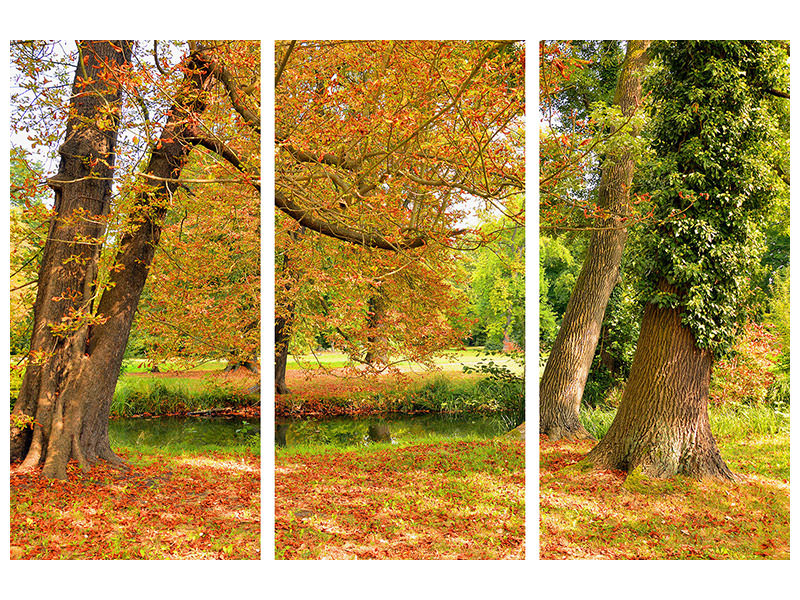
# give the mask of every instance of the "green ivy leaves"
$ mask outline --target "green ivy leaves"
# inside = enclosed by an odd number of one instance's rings
[[[650,130],[655,157],[649,179],[644,184],[653,199],[655,224],[642,235],[642,255],[638,260],[647,301],[681,309],[683,322],[692,329],[700,347],[710,349],[717,356],[725,354],[732,344],[746,309],[744,301],[756,260],[764,243],[755,224],[777,193],[768,176],[771,149],[778,129],[765,88],[778,85],[785,80],[786,58],[779,60],[780,48],[769,41],[678,41],[653,44],[661,66],[648,81],[654,109]],[[678,289],[678,294],[667,294],[657,288],[662,279]]]

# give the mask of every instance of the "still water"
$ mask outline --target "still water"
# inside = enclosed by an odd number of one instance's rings
[[[165,450],[186,450],[191,451],[222,450],[255,442],[254,437],[260,433],[260,418],[220,417],[187,417],[125,418],[112,419],[109,424],[109,437],[113,448],[122,446],[140,449],[151,448]]]
[[[517,413],[498,413],[487,415],[458,415],[436,414],[412,415],[387,415],[376,417],[341,417],[324,419],[280,420],[276,422],[275,444],[279,447],[290,447],[303,444],[340,446],[361,445],[377,442],[400,442],[446,440],[455,440],[467,437],[492,438],[511,430],[524,420],[524,415]]]
[[[290,447],[302,444],[342,446],[363,445],[378,442],[405,442],[497,437],[519,425],[525,419],[521,413],[496,413],[487,415],[458,415],[436,414],[412,415],[388,415],[364,417],[341,417],[321,419],[286,420],[278,419],[275,428],[275,444],[279,447]],[[118,418],[110,420],[109,433],[112,447],[126,447],[143,450],[152,449],[167,451],[222,451],[247,444],[258,443],[255,438],[260,432],[260,418],[220,417],[189,417]]]

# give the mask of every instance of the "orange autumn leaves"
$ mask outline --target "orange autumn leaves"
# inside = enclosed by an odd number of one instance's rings
[[[314,456],[277,455],[276,460],[276,492],[275,539],[276,558],[285,559],[524,559],[524,442],[499,443],[490,441],[430,444],[368,452],[347,452]]]
[[[69,482],[49,482],[35,473],[24,473],[12,468],[11,479],[11,557],[15,559],[257,559],[260,555],[260,465],[258,456],[238,456],[206,455],[193,457],[181,457],[133,466],[130,471],[118,471],[105,466],[95,466],[89,474],[81,474],[75,466],[70,466]],[[139,457],[131,462],[144,463],[148,461]]]
[[[456,250],[482,243],[479,234],[463,223],[466,215],[479,207],[504,212],[521,221],[524,217],[510,200],[524,191],[524,46],[508,42],[375,41],[371,42],[278,42],[276,46],[276,193],[312,219],[345,233],[347,243],[317,234],[276,210],[276,255],[289,266],[276,272],[276,318],[294,318],[295,340],[313,347],[317,340],[346,348],[350,356],[399,355],[420,359],[457,341],[469,325],[462,315],[465,303],[463,270],[459,269]],[[377,240],[390,249],[365,248],[366,240]],[[404,246],[411,239],[425,242],[412,249]]]

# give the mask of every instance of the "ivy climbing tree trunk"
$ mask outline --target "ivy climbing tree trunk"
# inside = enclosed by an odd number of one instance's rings
[[[32,437],[26,441],[23,430],[12,431],[12,461],[24,455],[23,469],[42,464],[45,478],[66,479],[69,459],[76,459],[83,470],[100,459],[120,467],[125,463],[112,451],[107,433],[110,407],[135,311],[161,234],[161,224],[171,196],[179,185],[178,179],[193,147],[204,138],[197,116],[205,110],[205,95],[213,82],[211,57],[202,49],[191,54],[183,64],[184,81],[172,105],[169,116],[142,176],[147,183],[135,198],[133,227],[122,236],[109,286],[104,291],[95,312],[91,312],[92,289],[96,279],[99,244],[85,245],[84,232],[60,231],[60,223],[77,212],[67,200],[83,196],[82,187],[88,174],[80,168],[110,161],[96,159],[105,148],[97,148],[91,143],[109,137],[96,134],[102,96],[89,109],[76,109],[76,122],[91,123],[83,129],[88,135],[75,137],[68,125],[67,143],[61,148],[63,166],[50,184],[56,191],[57,215],[52,224],[41,270],[37,300],[37,324],[32,348],[45,351],[45,362],[29,366],[13,414],[35,417]],[[79,294],[79,300],[67,310],[68,322],[75,324],[64,336],[53,336],[54,313],[46,308],[58,297],[73,297]],[[107,76],[89,75],[79,63],[75,86],[85,81],[106,82]],[[111,171],[106,171],[102,180],[107,204]],[[130,42],[110,44],[111,52],[120,47],[130,55]],[[105,214],[93,207],[100,199],[92,197],[90,215]],[[85,94],[78,86],[75,102]],[[84,43],[81,48],[94,48],[96,43]],[[91,59],[80,64],[92,65]]]
[[[710,426],[707,408],[713,359],[729,351],[747,314],[748,277],[755,260],[753,231],[777,194],[778,178],[771,174],[772,150],[779,126],[773,102],[765,90],[788,84],[788,54],[773,41],[703,41],[683,40],[654,43],[660,66],[648,83],[654,102],[653,134],[654,166],[648,182],[654,207],[655,223],[641,234],[641,293],[646,304],[638,344],[618,412],[607,434],[584,459],[584,463],[662,478],[680,475],[728,480],[734,478],[718,451]]]
[[[638,343],[629,377],[618,412],[607,434],[584,460],[600,468],[616,469],[630,472],[639,467],[644,475],[661,478],[669,478],[677,474],[728,479],[734,478],[720,455],[710,429],[707,407],[713,356],[709,350],[699,348],[690,329],[682,324],[679,309],[648,304],[645,311]],[[676,292],[665,281],[660,285],[665,292]]]
[[[607,157],[607,166],[603,169],[598,191],[598,206],[611,215],[598,223],[598,229],[593,231],[585,260],[573,290],[540,382],[540,433],[546,434],[551,440],[589,437],[578,417],[580,404],[600,332],[605,311],[612,291],[618,280],[622,254],[627,234],[624,222],[628,213],[629,191],[634,171],[634,158],[631,151],[624,148]],[[619,78],[614,101],[626,117],[631,117],[641,105],[641,73],[649,59],[648,50],[651,41],[631,40],[628,44],[626,55]]]

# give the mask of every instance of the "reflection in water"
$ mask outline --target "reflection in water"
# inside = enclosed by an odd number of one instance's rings
[[[368,437],[373,442],[391,442],[392,440],[388,424],[384,422],[380,423],[371,423],[368,428]]]
[[[260,433],[260,418],[220,417],[155,417],[153,418],[126,418],[112,419],[109,424],[109,435],[112,446],[147,447],[163,449],[176,448],[188,450],[200,450],[210,447],[222,449],[246,444],[252,438]]]
[[[404,442],[431,439],[457,439],[467,437],[490,438],[500,436],[523,422],[524,413],[496,413],[488,415],[460,415],[438,414],[410,415],[388,415],[380,417],[339,417],[326,419],[282,420],[276,422],[275,437],[276,446],[283,447],[304,444],[341,446],[362,445],[377,442]]]

